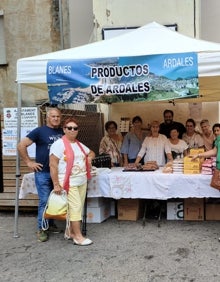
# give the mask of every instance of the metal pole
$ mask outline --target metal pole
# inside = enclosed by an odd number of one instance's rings
[[[14,238],[18,238],[19,237],[18,232],[18,219],[19,201],[19,197],[20,171],[20,160],[18,152],[16,155],[16,186],[15,205],[15,211],[14,220],[15,218],[14,227]],[[21,91],[22,93],[21,85],[22,84],[18,83],[17,98],[17,144],[18,144],[20,140],[20,136],[21,118]]]

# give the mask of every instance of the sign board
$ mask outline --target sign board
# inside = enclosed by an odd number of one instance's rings
[[[4,156],[16,156],[17,154],[17,129],[15,128],[4,128],[2,132],[2,152]],[[37,145],[33,144],[27,148],[28,152],[28,155],[32,158],[36,157],[35,156],[35,152],[36,146]],[[32,129],[28,128],[21,128],[21,138],[25,137]]]
[[[2,131],[2,154],[5,156],[16,156],[17,154],[17,131],[18,113],[17,108],[5,108],[3,109],[4,119],[4,128]],[[38,126],[38,111],[37,107],[25,107],[21,108],[21,130],[20,134],[21,138],[25,137],[28,133]],[[33,144],[27,148],[29,156],[32,158],[36,157],[35,156],[35,148],[36,148],[35,144]]]
[[[32,128],[34,128],[38,126],[38,112],[37,107],[23,107],[21,110],[21,127]],[[17,108],[4,108],[4,128],[17,128],[18,115],[17,114]]]

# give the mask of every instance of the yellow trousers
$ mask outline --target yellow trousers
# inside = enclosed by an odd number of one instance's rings
[[[70,187],[69,189],[68,196],[68,204],[69,212],[68,210],[69,216],[69,220],[72,221],[78,221],[82,220],[82,216],[85,199],[87,187],[87,183],[84,184],[79,186]]]

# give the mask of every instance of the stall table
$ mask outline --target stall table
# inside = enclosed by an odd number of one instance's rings
[[[88,183],[88,197],[106,197],[115,199],[126,198],[152,199],[165,200],[172,198],[188,198],[192,197],[199,198],[220,198],[220,191],[211,187],[210,188],[211,175],[195,174],[174,174],[162,173],[162,169],[152,171],[124,172],[122,168],[114,168],[110,169],[106,168],[99,168],[96,173]],[[18,198],[23,199],[29,193],[37,193],[34,181],[34,173],[24,174]]]

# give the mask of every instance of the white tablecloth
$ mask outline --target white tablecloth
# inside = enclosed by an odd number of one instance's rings
[[[165,200],[171,198],[186,198],[193,197],[200,198],[207,197],[220,198],[220,192],[210,186],[211,175],[193,174],[166,174],[159,170],[152,172],[122,172],[123,168],[112,168],[111,170],[107,169],[99,169],[97,175],[92,177],[88,184],[88,197],[108,197],[117,199],[122,198],[133,198],[156,199],[160,199]],[[34,181],[34,173],[24,174],[19,195],[20,199],[24,198],[28,193],[37,193]]]

